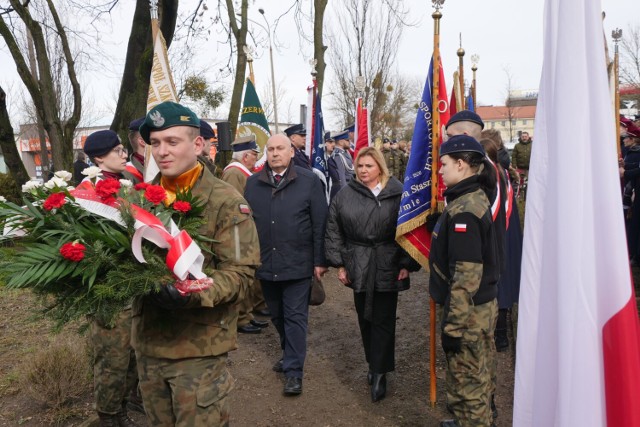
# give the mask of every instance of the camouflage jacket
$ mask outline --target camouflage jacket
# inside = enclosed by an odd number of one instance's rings
[[[452,337],[462,337],[469,326],[469,311],[472,306],[487,303],[497,297],[497,282],[499,278],[499,256],[495,227],[493,222],[488,198],[480,186],[477,175],[464,180],[447,190],[445,194],[448,204],[439,219],[433,231],[429,264],[431,272],[430,277],[429,290],[436,303],[444,306],[443,331]]]
[[[399,150],[395,149],[390,149],[388,150],[383,150],[383,154],[390,176],[396,177],[401,183],[404,182],[405,160],[404,153]]]
[[[209,289],[193,294],[186,308],[174,310],[166,310],[157,306],[148,298],[135,299],[132,313],[133,319],[132,346],[141,354],[152,357],[173,359],[219,355],[236,348],[237,330],[237,312],[233,306],[236,300],[243,298],[254,279],[255,271],[259,263],[259,246],[257,232],[246,201],[229,185],[213,176],[205,167],[200,178],[192,190],[192,195],[206,202],[204,215],[209,220],[201,229],[202,234],[217,241],[210,246],[215,256],[205,259],[204,272],[214,280],[214,285]]]
[[[239,168],[231,165],[238,162],[232,162],[223,171],[221,179],[226,182],[232,186],[242,195],[245,189],[248,176]]]
[[[529,169],[532,146],[532,140],[525,142],[521,141],[515,145],[512,154],[512,166],[518,169]]]

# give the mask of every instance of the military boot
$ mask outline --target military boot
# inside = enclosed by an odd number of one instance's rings
[[[118,415],[110,414],[106,414],[98,412],[99,420],[99,426],[102,427],[120,427]]]
[[[119,427],[139,427],[139,424],[138,424],[133,420],[129,417],[125,408],[123,408],[119,413],[115,415]]]

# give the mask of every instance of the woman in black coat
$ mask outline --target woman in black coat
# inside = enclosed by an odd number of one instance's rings
[[[409,288],[409,270],[416,270],[420,267],[407,255],[395,241],[397,218],[403,187],[397,179],[390,177],[381,152],[372,146],[360,150],[356,159],[356,179],[349,182],[331,201],[325,239],[325,252],[328,265],[339,268],[338,279],[346,286],[352,288],[366,359],[369,365],[368,381],[371,386],[371,397],[374,402],[383,399],[386,393],[386,373],[395,370],[394,356],[396,312],[398,292]]]

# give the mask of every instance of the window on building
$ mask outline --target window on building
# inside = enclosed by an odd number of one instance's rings
[[[524,119],[522,122],[523,125],[527,125],[528,124],[528,120]]]
[[[501,124],[502,127],[505,127],[506,125],[506,121],[502,121]]]

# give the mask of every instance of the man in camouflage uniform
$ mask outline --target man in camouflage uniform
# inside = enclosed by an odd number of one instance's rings
[[[435,302],[443,307],[441,338],[447,361],[446,387],[448,408],[456,419],[441,422],[442,427],[468,427],[491,426],[493,421],[491,410],[492,366],[494,362],[495,348],[493,333],[497,316],[497,282],[499,278],[499,258],[494,227],[488,198],[476,179],[469,178],[446,190],[445,195],[448,204],[432,230],[432,240],[429,264],[431,272],[429,290]],[[466,136],[455,136],[441,146],[441,155],[472,151],[483,154],[484,150],[473,138]]]
[[[232,160],[224,169],[221,179],[235,188],[240,194],[244,194],[247,180],[252,174],[260,152],[254,135],[237,138],[231,145],[233,151]],[[254,309],[263,311],[266,307],[259,280],[255,280],[251,287],[249,295],[238,304],[238,332],[252,334],[256,334],[261,333],[262,328],[268,327],[269,323],[255,319],[252,313]]]
[[[521,174],[523,171],[526,176],[528,173],[530,161],[532,145],[532,140],[527,132],[522,132],[518,143],[514,147],[512,154],[512,164]]]
[[[244,297],[254,278],[255,269],[259,263],[259,247],[257,234],[247,202],[229,185],[215,177],[196,157],[201,154],[204,143],[199,131],[200,121],[190,109],[172,102],[165,102],[150,110],[140,130],[141,136],[152,148],[152,153],[160,169],[160,175],[155,179],[167,192],[166,204],[172,202],[178,189],[189,188],[195,198],[205,203],[204,217],[207,221],[200,229],[201,234],[214,240],[210,247],[213,255],[206,255],[203,271],[214,282],[210,287],[199,292],[183,295],[170,283],[163,283],[160,292],[136,299],[133,306],[133,343],[138,361],[140,384],[150,426],[228,426],[229,412],[227,397],[233,385],[233,379],[226,367],[227,353],[236,348],[236,331],[237,313],[233,305]]]
[[[389,141],[386,137],[383,141],[383,149],[382,151],[390,176],[393,176],[400,180],[400,182],[404,182],[404,174],[405,164],[404,157],[398,149],[398,145],[396,140],[393,142]]]

